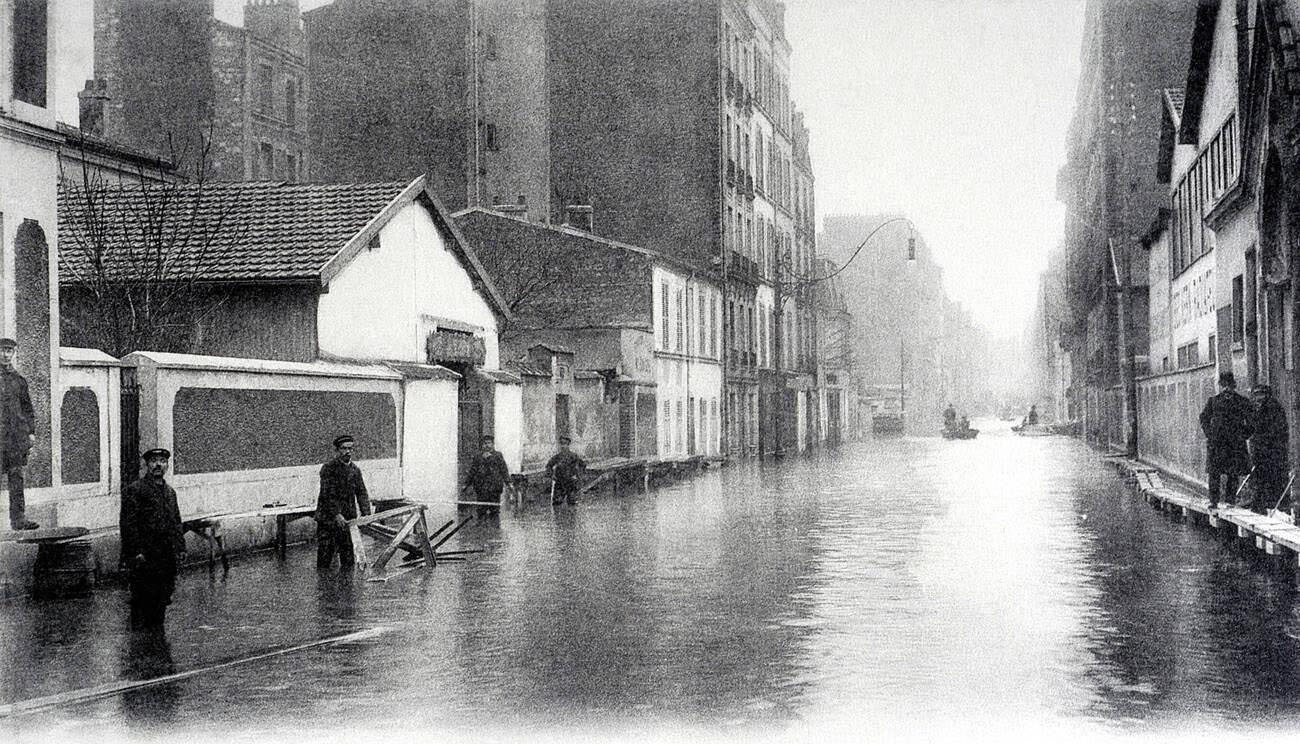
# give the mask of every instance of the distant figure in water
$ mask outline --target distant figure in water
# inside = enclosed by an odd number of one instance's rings
[[[1031,405],[1031,407],[1023,422],[1026,425],[1038,425],[1038,415],[1036,409],[1036,405]]]
[[[953,406],[950,402],[943,413],[944,427],[946,429],[952,430],[955,426],[957,422],[957,414]]]
[[[959,427],[961,431],[970,431],[970,424],[968,418],[965,416],[961,416]]]

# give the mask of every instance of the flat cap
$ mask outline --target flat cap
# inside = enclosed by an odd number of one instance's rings
[[[12,349],[17,348],[18,344],[14,339],[6,337],[0,339],[0,349]]]
[[[141,455],[142,459],[147,460],[158,457],[165,459],[170,459],[171,455],[170,451],[164,448],[154,448],[146,451]]]
[[[562,435],[558,438],[558,442],[567,444],[572,442],[570,436]]]
[[[333,441],[333,445],[336,449],[346,443],[354,443],[355,439],[350,435],[345,434],[336,437]]]

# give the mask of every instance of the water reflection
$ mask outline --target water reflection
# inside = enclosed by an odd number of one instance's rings
[[[851,445],[815,458],[739,464],[645,494],[586,499],[575,508],[541,505],[466,527],[445,549],[483,547],[484,554],[384,582],[313,572],[309,548],[293,553],[288,564],[266,559],[242,563],[215,589],[189,575],[168,620],[184,669],[247,652],[379,625],[392,631],[376,639],[318,649],[202,676],[204,695],[188,694],[171,715],[177,725],[204,724],[233,708],[267,726],[362,724],[399,710],[402,726],[526,732],[605,728],[626,734],[681,723],[712,731],[803,729],[832,722],[894,722],[911,727],[966,726],[972,721],[1131,727],[1295,725],[1300,719],[1300,612],[1292,577],[1261,571],[1254,558],[1202,529],[1170,519],[1122,490],[1117,476],[1094,454],[1072,439],[1015,437],[986,424],[978,440],[903,439]],[[59,716],[104,718],[103,709],[87,706]]]
[[[170,645],[163,629],[131,631],[122,649],[120,676],[121,680],[142,681],[165,677],[176,672]],[[180,695],[179,683],[162,683],[128,690],[120,696],[120,710],[127,725],[135,728],[156,729],[174,722]]]

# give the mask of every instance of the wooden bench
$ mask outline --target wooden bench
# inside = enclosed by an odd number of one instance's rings
[[[208,543],[208,567],[213,570],[218,557],[224,570],[229,570],[229,565],[225,547],[223,522],[231,520],[274,517],[276,521],[275,547],[279,557],[284,558],[287,552],[287,529],[290,522],[303,518],[314,517],[316,509],[314,505],[275,505],[261,509],[230,513],[226,512],[203,514],[181,519],[183,530],[193,532],[201,537]]]

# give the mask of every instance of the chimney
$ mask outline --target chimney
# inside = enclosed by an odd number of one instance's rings
[[[527,219],[528,209],[526,205],[520,204],[496,204],[491,207],[492,210],[506,215],[523,219]]]
[[[594,211],[592,205],[567,205],[564,209],[564,226],[566,226],[589,232],[594,232]]]
[[[295,53],[302,53],[304,44],[301,15],[298,0],[248,0],[244,10],[244,29],[254,37]]]
[[[105,137],[105,124],[104,120],[106,105],[109,98],[107,94],[107,81],[101,78],[87,80],[83,89],[78,93],[79,105],[79,127],[85,135],[95,137]]]

